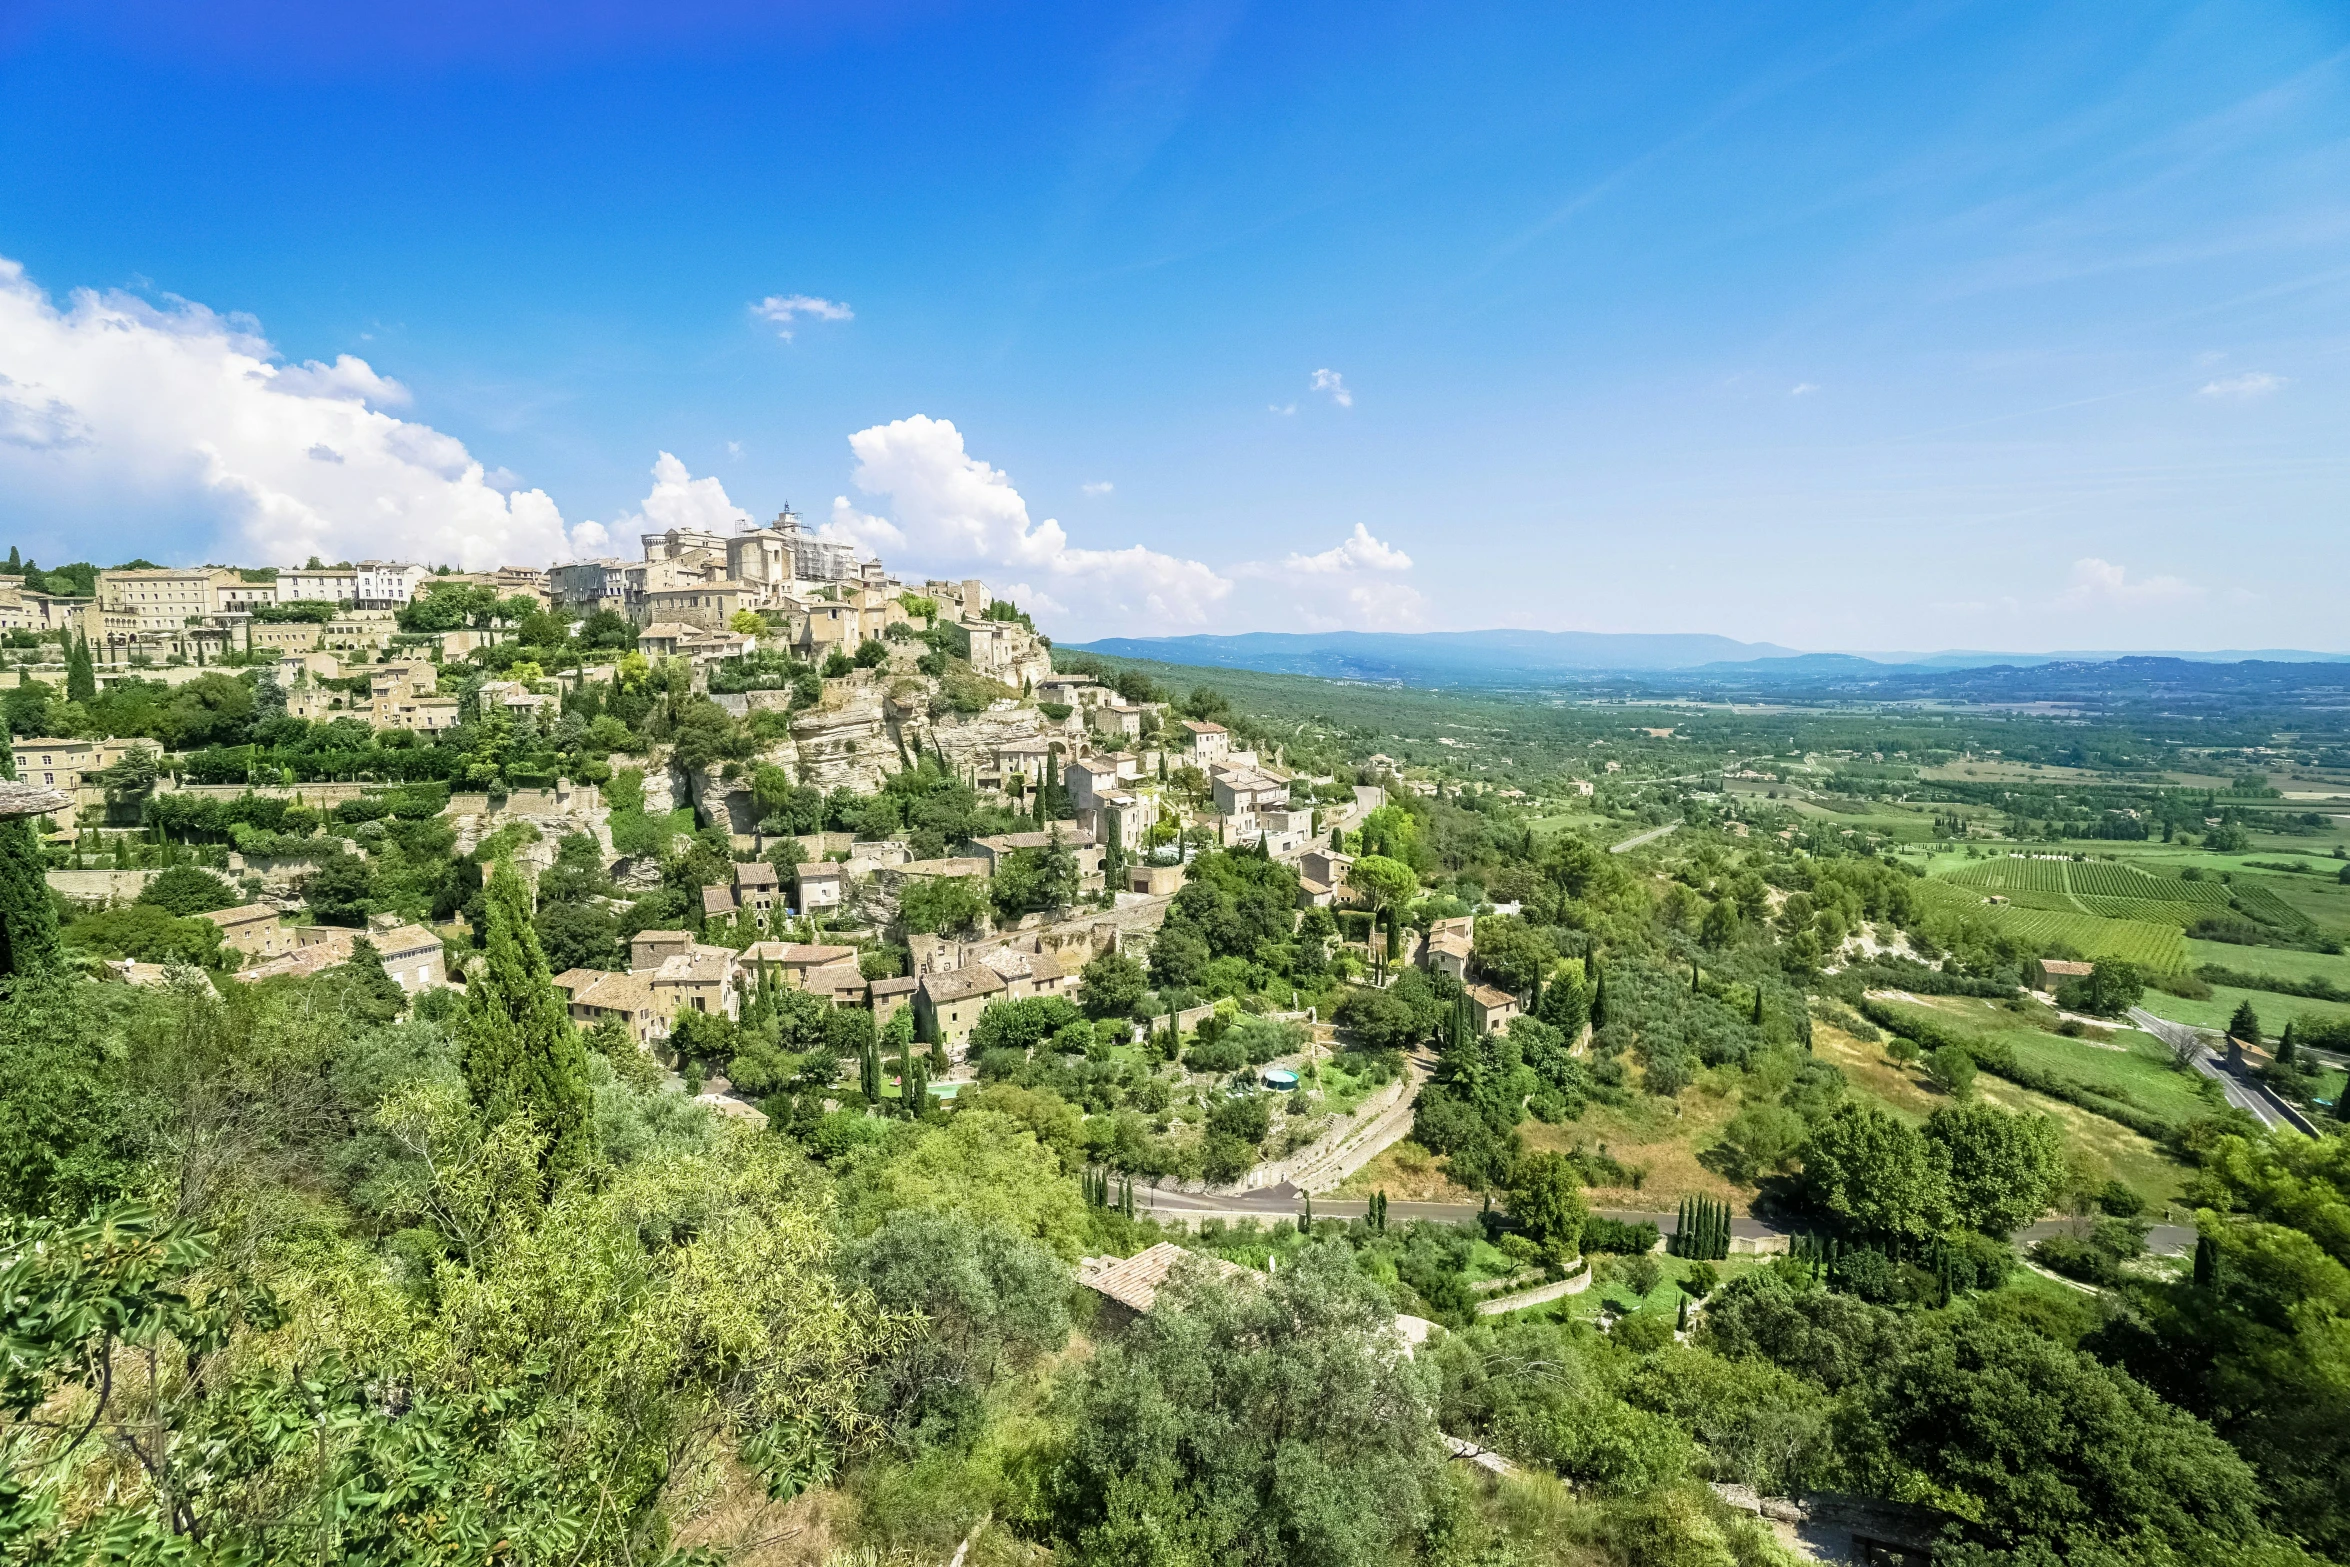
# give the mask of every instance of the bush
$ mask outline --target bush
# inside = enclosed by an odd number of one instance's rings
[[[192,865],[176,865],[163,870],[149,881],[135,901],[160,907],[173,916],[184,917],[237,906],[242,899],[223,879],[200,867]]]
[[[1845,1253],[1837,1259],[1832,1279],[1833,1286],[1872,1304],[1888,1304],[1899,1298],[1902,1292],[1900,1273],[1894,1262],[1883,1253],[1870,1247]]]
[[[1246,1052],[1239,1042],[1229,1034],[1212,1039],[1196,1042],[1184,1053],[1183,1062],[1186,1067],[1197,1072],[1223,1074],[1239,1071],[1247,1062]]]
[[[1646,1255],[1661,1239],[1659,1227],[1651,1222],[1628,1223],[1610,1218],[1595,1215],[1585,1219],[1582,1234],[1582,1247],[1587,1252],[1639,1255]]]

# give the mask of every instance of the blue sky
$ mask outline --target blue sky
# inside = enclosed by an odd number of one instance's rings
[[[0,501],[7,536],[44,560],[415,554],[476,564],[633,544],[643,522],[796,509],[906,567],[1017,585],[1062,635],[1347,626],[1711,631],[1811,648],[2348,647],[2337,587],[2350,567],[2350,12],[2335,4],[1007,7],[936,5],[0,4],[0,259]]]

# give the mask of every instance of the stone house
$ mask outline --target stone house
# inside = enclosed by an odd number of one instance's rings
[[[739,906],[753,910],[763,922],[770,918],[781,900],[779,873],[773,863],[763,860],[737,862],[734,867],[734,893]]]
[[[844,901],[847,877],[842,867],[835,863],[821,862],[797,866],[798,913],[813,914],[838,908]]]
[[[257,903],[228,909],[208,911],[198,916],[215,924],[222,932],[222,944],[244,954],[250,959],[269,959],[293,952],[298,944],[293,927],[284,925],[275,906]]]
[[[913,1004],[920,981],[911,975],[872,980],[867,988],[876,1029],[885,1029],[898,1012]]]
[[[1017,851],[1043,849],[1056,845],[1069,851],[1077,865],[1079,892],[1099,892],[1104,888],[1103,850],[1089,832],[1055,828],[1040,832],[1000,834],[972,840],[969,846],[974,856],[984,860],[990,876],[997,874],[1008,857]]]
[[[743,961],[763,974],[772,968],[787,986],[812,990],[838,990],[844,980],[862,981],[857,950],[854,946],[767,941],[755,943],[744,950]]]
[[[1185,719],[1180,722],[1173,737],[1176,753],[1181,760],[1190,764],[1203,767],[1226,756],[1230,749],[1228,732],[1221,724]]]
[[[914,994],[917,1034],[922,1039],[939,1041],[952,1050],[967,1044],[971,1030],[987,1003],[1007,993],[1008,985],[993,969],[979,963],[960,968],[922,975]]]
[[[630,1036],[641,1051],[667,1036],[667,1019],[658,1012],[650,987],[641,976],[575,968],[555,977],[553,983],[568,996],[570,1018],[583,1029],[592,1028],[606,1016],[617,1015],[628,1029]]]
[[[1480,1034],[1505,1032],[1509,1021],[1522,1011],[1518,997],[1484,984],[1467,986],[1466,993],[1472,1024]]]

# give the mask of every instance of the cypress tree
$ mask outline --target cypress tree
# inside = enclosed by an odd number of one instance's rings
[[[1755,987],[1753,1008],[1751,1022],[1754,1027],[1761,1028],[1764,1022],[1764,1010],[1763,989],[1759,981]]]
[[[492,1126],[526,1114],[550,1137],[541,1161],[550,1186],[586,1170],[597,1154],[582,1043],[554,986],[530,917],[529,894],[511,861],[500,861],[485,888],[485,965],[468,986],[461,1030],[461,1067],[474,1101]]]
[[[2297,1041],[2295,1035],[2295,1023],[2289,1020],[2283,1028],[2275,1054],[2276,1065],[2288,1067],[2295,1065],[2297,1054]]]
[[[0,818],[0,975],[15,977],[52,969],[57,959],[58,939],[54,909],[45,880],[45,863],[31,817]],[[0,777],[14,779],[13,751],[0,743]]]
[[[2194,1255],[2192,1276],[2194,1285],[2199,1288],[2209,1288],[2215,1285],[2218,1261],[2218,1248],[2214,1236],[2199,1235]]]
[[[1677,1313],[1676,1328],[1677,1333],[1685,1334],[1688,1329],[1688,1300],[1685,1294],[1680,1301]]]
[[[1604,971],[1597,966],[1597,960],[1595,954],[1590,963],[1593,980],[1593,991],[1590,1009],[1590,1022],[1595,1030],[1606,1023],[1606,997]]]
[[[92,657],[86,632],[76,634],[68,649],[67,694],[69,700],[84,703],[95,701],[97,694]]]

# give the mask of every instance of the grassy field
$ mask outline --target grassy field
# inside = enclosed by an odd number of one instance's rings
[[[1672,1210],[1684,1195],[1701,1194],[1724,1200],[1743,1213],[1752,1194],[1699,1162],[1699,1154],[1718,1140],[1719,1131],[1739,1109],[1737,1095],[1724,1091],[1710,1076],[1672,1101],[1642,1094],[1624,1108],[1593,1104],[1575,1121],[1551,1125],[1529,1120],[1518,1128],[1528,1150],[1605,1152],[1623,1164],[1646,1172],[1638,1186],[1587,1188],[1586,1199],[1597,1208]]]
[[[2049,1115],[2062,1125],[2077,1156],[2101,1177],[2109,1175],[2122,1181],[2156,1209],[2180,1198],[2187,1172],[2159,1144],[2105,1117],[1984,1074],[1976,1079],[1979,1097],[2012,1112]],[[1831,1026],[1815,1024],[1814,1053],[1842,1069],[1855,1096],[1915,1124],[1950,1100],[1918,1071],[1890,1060],[1879,1045],[1867,1044]]]
[[[2177,1068],[2166,1046],[2133,1029],[2116,1030],[2106,1042],[2067,1037],[2041,1031],[1988,1002],[1970,998],[1932,998],[1918,1004],[1893,1003],[1896,1014],[1919,1014],[1981,1041],[2005,1046],[2021,1065],[2068,1079],[2104,1096],[2180,1124],[2211,1112],[2213,1105],[2198,1085],[2204,1080]]]
[[[1409,1138],[1390,1146],[1335,1189],[1333,1195],[1348,1197],[1367,1197],[1383,1190],[1391,1200],[1438,1202],[1476,1202],[1478,1193],[1452,1180],[1440,1158]]]
[[[2350,954],[2326,954],[2285,948],[2255,947],[2190,939],[2186,944],[2190,961],[2198,966],[2214,965],[2247,973],[2297,980],[2319,977],[2350,988]]]
[[[2261,1021],[2264,1034],[2273,1039],[2288,1019],[2303,1017],[2335,1019],[2350,1018],[2350,1003],[2333,1002],[2215,985],[2210,999],[2192,1000],[2149,989],[2140,1004],[2158,1017],[2205,1028],[2224,1028],[2239,1003],[2248,1001]]]

